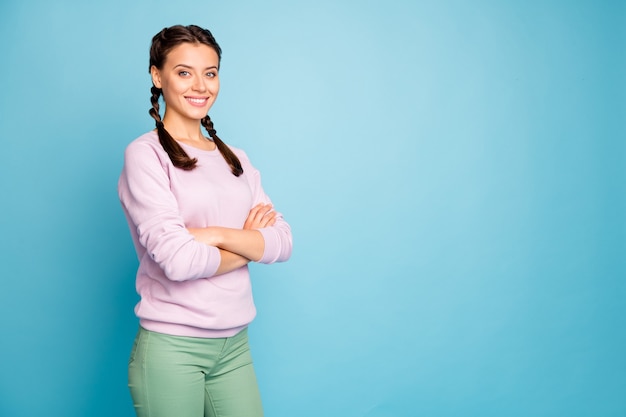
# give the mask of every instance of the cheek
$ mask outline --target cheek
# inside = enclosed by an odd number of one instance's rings
[[[171,83],[166,81],[162,81],[162,87],[163,97],[166,102],[169,99],[174,97],[184,91],[179,84],[175,83]]]

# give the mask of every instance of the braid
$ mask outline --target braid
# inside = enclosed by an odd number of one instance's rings
[[[155,119],[157,125],[162,122],[159,112],[160,107],[159,104],[159,98],[161,94],[161,90],[153,85],[151,89],[152,95],[150,99],[152,106],[153,107],[149,110],[149,114]]]
[[[228,146],[218,137],[212,121],[208,115],[201,120],[202,124],[216,145],[218,149],[230,167],[233,174],[238,177],[243,173],[243,169],[240,162],[238,158]]]
[[[190,158],[181,146],[176,142],[165,128],[159,113],[159,98],[162,90],[153,85],[151,89],[152,94],[151,99],[152,107],[149,111],[149,114],[155,119],[157,131],[160,143],[172,161],[173,165],[184,170],[191,170],[196,167],[197,159],[195,158]]]

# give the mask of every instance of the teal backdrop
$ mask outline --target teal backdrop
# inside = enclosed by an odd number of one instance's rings
[[[221,138],[246,151],[263,174],[264,187],[292,225],[295,242],[293,258],[286,264],[253,267],[253,283],[259,315],[251,326],[251,341],[267,417],[458,417],[626,416],[626,1],[500,1],[412,0],[215,2],[211,1],[109,0],[105,2],[12,0],[0,2],[1,233],[2,287],[0,294],[0,416],[133,417],[126,381],[127,360],[136,328],[134,278],[137,261],[115,189],[126,144],[154,126],[149,110],[148,50],[151,37],[166,25],[194,23],[211,29],[223,48],[220,97],[211,112]]]

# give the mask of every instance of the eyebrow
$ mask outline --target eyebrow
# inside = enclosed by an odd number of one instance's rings
[[[185,64],[179,64],[174,67],[174,69],[181,67],[189,69],[193,69],[194,68],[190,66]],[[218,67],[216,66],[209,66],[211,67],[207,67],[203,70],[216,69],[217,71]]]

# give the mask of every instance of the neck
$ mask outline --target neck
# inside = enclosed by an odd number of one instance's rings
[[[204,142],[206,139],[202,132],[200,120],[176,118],[168,115],[166,112],[163,118],[163,123],[165,128],[174,139],[186,142]]]

